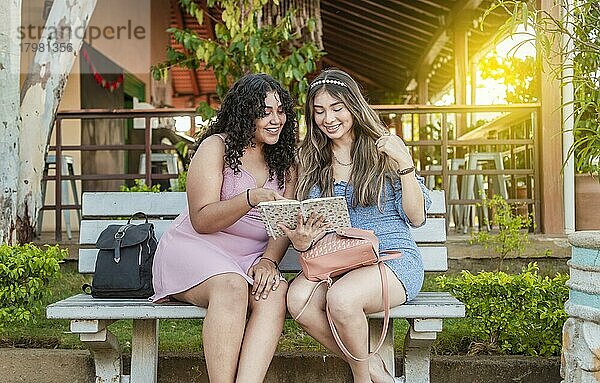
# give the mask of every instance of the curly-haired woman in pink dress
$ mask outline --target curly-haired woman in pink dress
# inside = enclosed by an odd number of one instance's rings
[[[277,266],[290,242],[285,238],[269,239],[256,207],[259,202],[293,197],[295,178],[295,141],[297,125],[293,102],[289,93],[276,81],[266,74],[249,74],[238,80],[227,94],[217,115],[202,138],[188,170],[187,187],[188,209],[179,216],[161,238],[155,257],[153,269],[155,294],[151,299],[156,302],[175,299],[208,308],[203,325],[203,344],[210,382],[262,382],[275,351],[285,317],[287,284],[280,276]]]

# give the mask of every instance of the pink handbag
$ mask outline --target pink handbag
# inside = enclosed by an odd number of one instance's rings
[[[397,251],[385,251],[391,255],[379,257],[379,241],[373,231],[354,228],[344,228],[328,234],[317,242],[307,251],[299,253],[299,261],[304,275],[307,279],[318,283],[313,289],[305,305],[295,319],[299,318],[305,310],[320,284],[327,283],[328,289],[333,284],[332,278],[343,274],[347,272],[360,267],[378,264],[382,280],[382,298],[384,306],[384,322],[380,339],[374,351],[365,358],[358,358],[351,354],[340,339],[334,324],[330,316],[328,304],[326,306],[326,313],[333,336],[340,348],[346,356],[356,361],[365,361],[378,352],[383,343],[389,322],[389,298],[387,288],[387,275],[385,271],[383,261],[389,259],[399,258],[402,254]]]
[[[351,228],[339,229],[335,232],[329,233],[317,242],[308,251],[300,253],[299,260],[304,276],[308,279],[315,282],[320,281],[343,274],[353,269],[364,266],[376,264],[378,261],[378,256],[379,242],[373,231]]]

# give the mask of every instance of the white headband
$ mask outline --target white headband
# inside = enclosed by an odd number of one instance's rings
[[[332,79],[322,79],[314,82],[310,85],[310,88],[324,84],[333,84],[344,87],[348,88],[348,86],[346,84],[341,81]]]

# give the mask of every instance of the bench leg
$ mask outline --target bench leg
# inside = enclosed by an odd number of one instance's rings
[[[409,321],[409,329],[405,341],[403,354],[404,364],[404,376],[407,382],[414,383],[430,383],[430,349],[437,336],[437,332],[441,331],[441,320],[436,319],[428,320],[422,320],[414,319]]]
[[[388,371],[395,377],[394,339],[393,330],[393,318],[390,318],[388,329],[383,344],[378,353],[382,358]],[[383,324],[383,319],[369,319],[369,350],[370,352],[375,349],[380,338]]]
[[[116,338],[109,330],[105,328],[95,333],[80,333],[80,340],[89,348],[93,356],[95,364],[96,376],[95,383],[124,383],[129,379],[122,380],[123,375],[122,370],[123,368],[120,347]]]
[[[131,365],[131,372],[130,379],[131,383],[156,383],[157,379],[158,351],[158,319],[146,319],[142,320],[133,320],[133,327],[132,348]]]

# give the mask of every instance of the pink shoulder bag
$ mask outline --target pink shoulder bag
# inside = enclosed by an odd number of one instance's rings
[[[295,319],[297,320],[304,312],[319,285],[327,282],[328,289],[333,284],[332,278],[343,274],[347,272],[360,267],[378,264],[382,281],[382,297],[384,308],[384,320],[381,337],[374,351],[365,358],[357,358],[346,348],[340,338],[330,315],[328,304],[326,304],[326,313],[333,336],[340,348],[346,356],[356,361],[365,361],[378,352],[383,343],[389,322],[389,298],[387,288],[387,275],[382,261],[401,257],[401,253],[397,251],[384,251],[391,254],[386,256],[379,256],[379,241],[373,231],[354,228],[345,228],[327,234],[307,251],[299,253],[299,261],[304,275],[308,280],[319,282],[313,289],[305,305]]]

